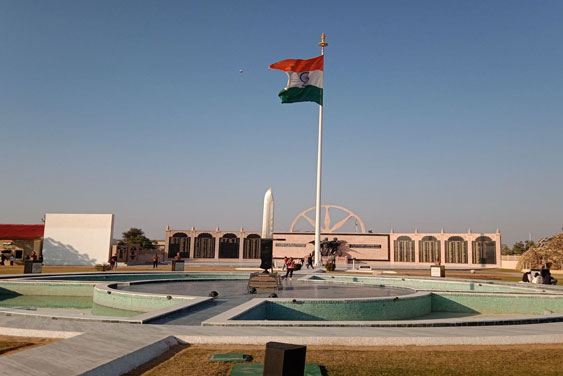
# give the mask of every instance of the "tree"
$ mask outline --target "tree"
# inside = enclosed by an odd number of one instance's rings
[[[525,249],[526,251],[530,249],[531,248],[536,247],[536,244],[533,242],[535,241],[527,240],[525,242]]]
[[[521,241],[515,243],[512,249],[512,253],[515,254],[519,255],[525,252],[526,251],[525,244]]]
[[[507,247],[509,246],[504,245],[502,249],[502,254],[509,255],[521,255],[525,252],[532,248],[536,247],[536,245],[533,241],[527,240],[524,242],[520,241],[515,243],[512,248]]]
[[[124,243],[137,244],[144,249],[154,249],[155,247],[154,242],[147,238],[142,230],[138,228],[132,228],[126,232],[122,233],[122,242]]]

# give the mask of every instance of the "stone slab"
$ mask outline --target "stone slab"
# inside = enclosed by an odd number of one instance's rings
[[[243,361],[247,361],[251,358],[248,354],[236,353],[225,353],[221,354],[212,354],[209,359],[211,361],[236,362]]]

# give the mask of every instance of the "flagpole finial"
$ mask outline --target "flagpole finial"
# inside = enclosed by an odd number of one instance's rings
[[[328,44],[325,40],[326,36],[325,33],[322,33],[321,36],[321,42],[318,43],[319,46],[323,48],[327,46],[328,46]]]

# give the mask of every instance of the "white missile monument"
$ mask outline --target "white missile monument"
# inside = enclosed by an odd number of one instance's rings
[[[274,200],[271,187],[266,192],[264,197],[263,214],[262,237],[260,244],[260,253],[261,263],[260,268],[264,270],[262,273],[252,273],[249,280],[248,287],[249,293],[254,293],[262,291],[273,291],[283,289],[279,275],[273,272],[273,249],[274,215]]]
[[[264,198],[263,216],[262,233],[262,239],[273,239],[274,223],[274,200],[272,192],[272,188],[269,188],[266,192]]]

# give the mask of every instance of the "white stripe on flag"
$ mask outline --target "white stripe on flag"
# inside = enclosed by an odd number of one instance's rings
[[[319,70],[307,72],[296,72],[290,71],[286,72],[288,76],[288,82],[286,88],[296,87],[301,88],[311,85],[321,88],[323,88],[323,71]]]

